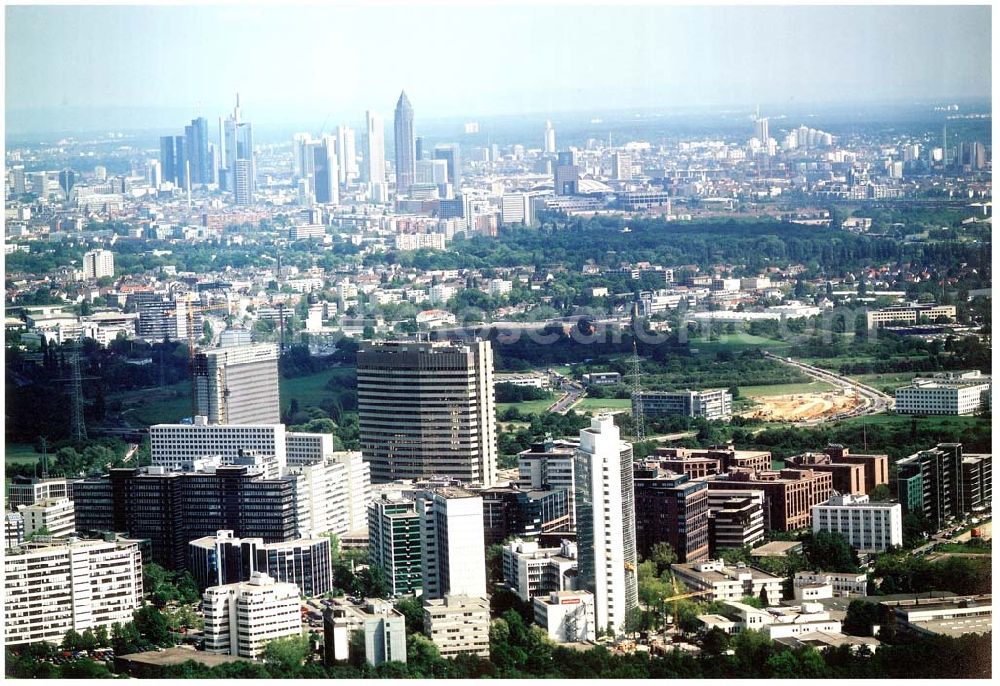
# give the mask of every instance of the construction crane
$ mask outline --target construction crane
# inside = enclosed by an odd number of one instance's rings
[[[679,588],[675,577],[671,574],[671,586],[674,594],[662,600],[665,610],[668,603],[672,603],[673,607],[672,618],[672,624],[676,626],[677,622],[677,605],[679,600],[696,597],[711,595],[715,592],[712,590],[705,590],[679,593]]]
[[[195,381],[194,352],[195,346],[194,317],[195,313],[224,310],[229,313],[229,303],[201,306],[195,306],[189,293],[187,300],[182,301],[185,305],[188,360],[188,369],[190,384],[192,421],[197,412],[197,394]],[[168,316],[177,315],[177,310],[169,310],[164,314]]]

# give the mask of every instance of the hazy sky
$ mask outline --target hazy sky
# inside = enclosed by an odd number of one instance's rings
[[[468,117],[525,112],[537,113],[608,108],[805,103],[884,100],[921,101],[966,97],[991,98],[991,9],[987,7],[753,7],[451,6],[271,7],[11,6],[6,7],[6,110],[42,108],[169,108],[215,118],[232,107],[233,93],[240,90],[245,111],[259,119],[279,121],[283,113],[322,118],[326,113],[359,119],[367,107],[389,116],[401,88],[405,88],[418,115]]]

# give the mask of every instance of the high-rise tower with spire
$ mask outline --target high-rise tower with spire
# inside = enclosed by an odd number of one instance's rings
[[[414,116],[413,109],[404,90],[400,96],[395,109],[394,131],[395,137],[396,183],[397,194],[408,192],[415,179],[415,163],[416,157],[414,131]]]

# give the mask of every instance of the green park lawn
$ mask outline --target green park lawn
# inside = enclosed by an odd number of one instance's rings
[[[581,401],[574,405],[572,409],[578,412],[593,412],[606,410],[611,411],[626,409],[631,410],[631,400],[618,398],[595,398],[585,397]]]
[[[498,403],[497,407],[501,414],[509,408],[514,407],[522,414],[543,414],[547,409],[551,405],[555,402],[555,398],[546,399],[509,403]]]
[[[41,456],[40,453],[35,452],[33,445],[29,444],[6,443],[4,451],[5,464],[32,464],[38,462]]]

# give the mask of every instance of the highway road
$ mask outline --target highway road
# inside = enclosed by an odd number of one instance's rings
[[[877,414],[893,409],[895,400],[890,396],[876,389],[849,378],[821,368],[789,358],[776,355],[765,351],[765,356],[790,366],[815,379],[829,383],[839,388],[853,390],[863,401],[862,405],[852,411],[835,418]],[[821,420],[812,420],[801,424],[813,424],[828,421],[834,418],[828,418]]]
[[[573,405],[586,395],[586,391],[583,385],[570,378],[551,369],[549,371],[552,386],[562,391],[562,394],[559,399],[549,406],[548,411],[565,415]]]

